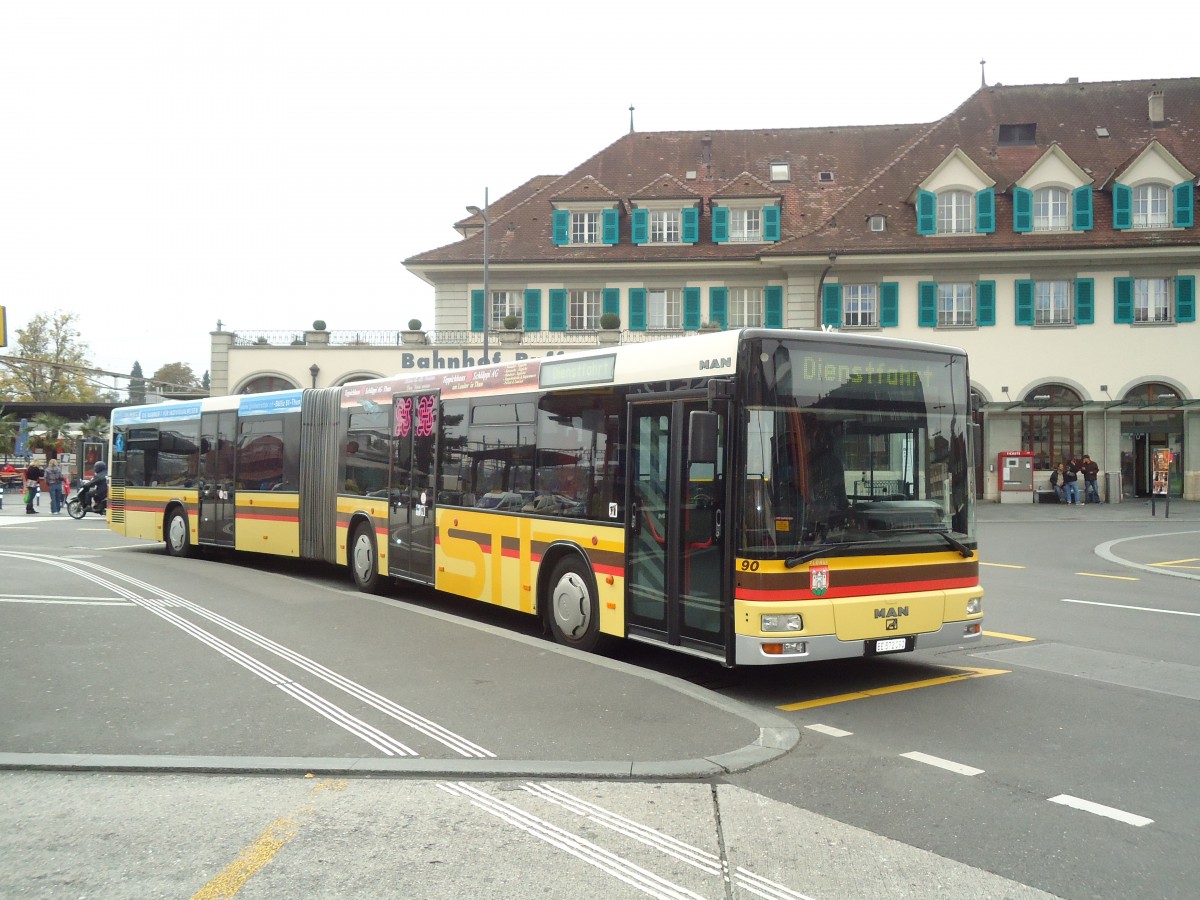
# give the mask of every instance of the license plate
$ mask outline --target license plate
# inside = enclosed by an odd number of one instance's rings
[[[891,652],[902,651],[907,648],[907,638],[895,638],[893,639],[883,639],[875,641],[875,653],[879,654]]]

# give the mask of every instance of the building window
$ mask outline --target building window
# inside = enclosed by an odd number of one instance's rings
[[[759,288],[729,288],[728,304],[729,327],[759,327],[763,326],[764,316],[763,291]]]
[[[772,163],[770,166],[770,177],[771,181],[786,181],[790,180],[790,167],[788,163]]]
[[[571,244],[592,244],[600,242],[601,230],[601,214],[597,211],[589,212],[571,212]]]
[[[1133,188],[1133,211],[1132,224],[1133,228],[1164,228],[1169,226],[1170,220],[1169,190],[1164,186],[1159,184],[1148,184]]]
[[[847,284],[842,286],[843,310],[843,326],[851,328],[862,328],[877,327],[879,322],[876,284]]]
[[[594,331],[599,327],[599,319],[602,301],[602,290],[573,290],[569,293],[567,330]]]
[[[523,317],[523,293],[519,291],[492,291],[491,296],[491,304],[490,313],[492,330],[498,330],[502,328],[504,319],[511,314],[519,319]]]
[[[1140,278],[1134,280],[1134,323],[1166,323],[1171,321],[1168,286],[1166,278]]]
[[[974,285],[970,283],[939,283],[937,289],[937,327],[970,326],[974,324]]]
[[[882,232],[886,230],[886,217],[882,215],[873,215],[869,217],[869,229],[873,232]]]
[[[682,328],[682,290],[677,289],[650,289],[647,293],[647,328],[652,329],[671,329],[678,330]]]
[[[1033,453],[1033,468],[1038,469],[1052,469],[1060,462],[1081,456],[1083,452],[1083,416],[1078,413],[1030,413],[1022,416],[1022,448]]]
[[[652,210],[650,214],[650,243],[679,243],[681,239],[681,210]]]
[[[1067,325],[1072,323],[1072,312],[1070,298],[1070,284],[1066,281],[1040,281],[1035,284],[1034,296],[1035,304],[1034,325]]]
[[[966,191],[944,191],[937,196],[937,234],[962,234],[973,233],[974,227],[973,194]]]
[[[730,211],[730,242],[757,242],[762,240],[762,211],[758,208],[738,209],[733,207]]]
[[[1034,193],[1034,218],[1033,227],[1035,231],[1054,231],[1067,230],[1069,226],[1068,211],[1069,207],[1068,198],[1068,192],[1064,189],[1051,187],[1038,189]]]

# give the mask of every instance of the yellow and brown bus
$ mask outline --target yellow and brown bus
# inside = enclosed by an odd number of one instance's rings
[[[734,665],[760,665],[896,653],[978,641],[982,632],[982,599],[976,550],[969,378],[967,356],[956,348],[859,335],[763,329],[741,329],[480,367],[435,369],[330,388],[222,397],[117,409],[113,417],[110,527],[128,537],[161,540],[178,557],[205,545],[344,565],[361,590],[377,591],[389,580],[408,581],[541,617],[557,641],[589,651],[607,638],[629,638]]]

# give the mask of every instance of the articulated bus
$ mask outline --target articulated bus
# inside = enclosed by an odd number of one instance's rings
[[[741,329],[473,368],[438,369],[333,387],[163,403],[114,410],[109,525],[126,537],[159,540],[177,557],[207,546],[323,561],[345,568],[361,590],[375,591],[396,578],[539,616],[557,641],[586,651],[617,637],[652,643],[734,666],[873,656],[979,641],[983,629],[976,543],[967,355],[939,345],[815,331]]]

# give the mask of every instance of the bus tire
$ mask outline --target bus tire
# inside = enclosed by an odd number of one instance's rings
[[[577,557],[568,556],[560,560],[553,570],[547,586],[547,608],[550,627],[556,642],[587,652],[593,652],[598,648],[601,638],[599,626],[599,604],[590,571]]]
[[[169,514],[164,533],[164,541],[168,555],[181,558],[185,558],[191,555],[190,533],[186,513],[181,509],[175,509]]]
[[[380,593],[383,581],[378,570],[378,555],[375,535],[371,527],[365,523],[361,523],[355,528],[348,552],[348,561],[352,576],[358,589],[366,593]]]

